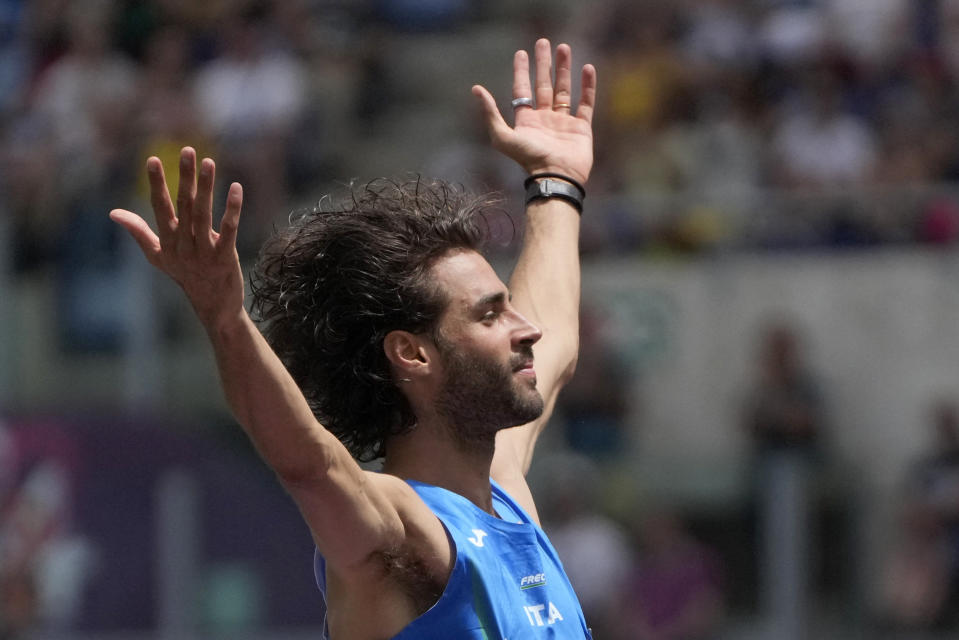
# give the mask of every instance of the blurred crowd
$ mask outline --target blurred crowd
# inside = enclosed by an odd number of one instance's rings
[[[248,193],[242,250],[251,255],[277,218],[323,194],[316,189],[332,180],[349,180],[371,159],[360,139],[381,137],[383,146],[417,138],[417,130],[392,138],[380,124],[423,103],[459,109],[446,84],[416,86],[419,103],[412,101],[395,73],[405,42],[513,30],[508,46],[520,46],[535,31],[573,42],[579,61],[591,60],[602,73],[597,127],[597,156],[584,249],[600,252],[867,245],[910,242],[951,243],[959,233],[959,208],[952,184],[959,173],[956,113],[959,70],[959,3],[954,0],[689,0],[674,2],[608,0],[601,3],[520,3],[446,1],[226,0],[199,4],[180,0],[2,0],[0,15],[0,212],[11,221],[17,271],[52,264],[65,266],[115,260],[115,235],[102,213],[114,204],[143,201],[143,158],[157,153],[172,170],[177,149],[186,142],[219,159],[221,177],[243,182]],[[454,160],[414,144],[403,150],[409,157],[408,171],[426,167],[482,177],[482,185],[512,191],[485,159],[461,154]],[[480,138],[473,113],[459,113],[462,143]],[[430,116],[410,116],[402,126],[431,129]],[[415,62],[427,72],[444,64],[434,55]],[[494,63],[473,59],[477,69]]]
[[[956,128],[959,4],[951,0],[706,0],[674,3],[630,2],[612,4],[588,35],[603,71],[604,113],[598,118],[600,166],[596,172],[605,190],[621,199],[607,217],[620,223],[603,239],[630,249],[649,244],[684,250],[866,245],[907,242],[950,243],[956,236],[956,199],[950,188],[928,188],[954,182],[959,166]]]

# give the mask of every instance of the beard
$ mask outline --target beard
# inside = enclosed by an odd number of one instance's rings
[[[532,358],[532,346],[526,346],[518,353],[514,353],[507,364],[464,354],[448,343],[439,342],[438,347],[444,361],[446,376],[436,401],[438,413],[447,419],[451,437],[467,450],[494,449],[496,432],[503,429],[524,424],[541,416],[544,409],[544,402],[533,381],[518,381],[513,373],[523,364]]]

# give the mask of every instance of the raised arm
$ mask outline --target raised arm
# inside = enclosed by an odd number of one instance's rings
[[[297,503],[328,563],[345,575],[361,569],[376,552],[393,546],[403,539],[404,525],[397,507],[403,505],[403,493],[396,494],[386,479],[375,478],[360,469],[343,445],[316,420],[300,390],[249,317],[243,305],[244,289],[242,272],[235,245],[243,194],[238,183],[231,184],[219,233],[212,228],[214,162],[204,158],[196,177],[196,155],[190,147],[181,152],[179,192],[174,209],[159,159],[150,157],[146,166],[151,187],[151,201],[158,229],[156,235],[138,214],[117,208],[109,215],[134,237],[149,262],[177,282],[184,290],[212,343],[225,395],[238,421]],[[428,510],[420,517],[429,518]]]
[[[523,247],[509,284],[515,306],[543,331],[543,337],[534,348],[538,385],[547,407],[539,419],[525,426],[499,432],[493,467],[494,478],[505,484],[526,486],[522,479],[528,469],[536,440],[553,410],[558,392],[574,371],[578,351],[580,276],[578,249],[580,214],[570,202],[561,198],[533,199],[526,209],[527,221]],[[554,84],[550,42],[541,38],[535,45],[535,85],[531,85],[529,57],[525,51],[517,51],[513,63],[513,105],[520,99],[533,99],[533,105],[516,107],[514,128],[506,123],[489,91],[476,85],[472,90],[481,102],[494,147],[515,160],[529,175],[548,174],[566,176],[583,186],[587,182],[593,162],[592,118],[596,91],[596,72],[592,65],[582,67],[579,105],[571,105],[572,93],[571,52],[568,45],[562,44],[556,47]]]

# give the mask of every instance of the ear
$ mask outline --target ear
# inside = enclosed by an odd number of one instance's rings
[[[394,330],[387,334],[384,340],[384,352],[391,363],[398,377],[410,379],[421,376],[430,371],[431,360],[422,338],[410,332],[401,330]]]

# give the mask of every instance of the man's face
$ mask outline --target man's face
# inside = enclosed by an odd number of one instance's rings
[[[498,430],[527,423],[541,416],[544,406],[542,396],[537,392],[532,346],[541,336],[541,332],[512,307],[507,289],[484,258],[475,252],[463,251],[441,258],[433,268],[433,273],[449,298],[449,304],[440,321],[435,344],[440,357],[442,379],[436,399],[437,409],[448,421],[456,438],[468,445],[491,444]]]

